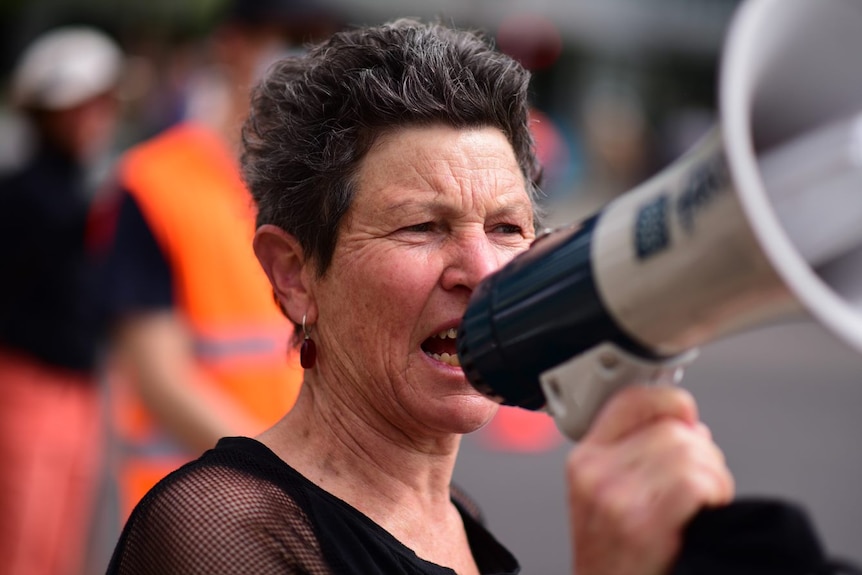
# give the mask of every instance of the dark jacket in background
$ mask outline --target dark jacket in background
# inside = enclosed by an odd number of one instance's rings
[[[92,372],[96,364],[103,323],[96,307],[99,287],[98,268],[94,255],[88,253],[85,241],[90,202],[81,168],[71,159],[48,147],[43,147],[23,169],[0,179],[0,347],[27,355],[41,363],[85,373]]]

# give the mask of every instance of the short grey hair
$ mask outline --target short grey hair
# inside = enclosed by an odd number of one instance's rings
[[[534,206],[541,173],[529,124],[529,72],[513,59],[495,49],[481,33],[407,19],[400,19],[383,25],[342,31],[302,55],[285,58],[274,65],[252,94],[251,112],[243,128],[242,173],[258,208],[257,225],[274,224],[295,236],[322,276],[331,264],[341,222],[355,195],[355,176],[361,161],[380,136],[402,127],[443,124],[455,127],[497,127],[506,136],[514,151]]]

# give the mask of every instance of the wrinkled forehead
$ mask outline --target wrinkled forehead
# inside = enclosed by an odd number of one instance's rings
[[[389,203],[396,198],[378,197],[383,191],[393,193],[392,188],[429,193],[452,193],[457,190],[485,193],[488,197],[526,191],[526,182],[509,141],[501,131],[493,127],[457,128],[441,125],[410,127],[389,131],[381,136],[369,150],[358,167],[355,180],[358,194],[373,202]]]

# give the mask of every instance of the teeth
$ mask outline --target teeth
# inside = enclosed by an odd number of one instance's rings
[[[447,364],[451,366],[460,367],[460,362],[457,354],[441,353],[443,354],[428,353],[426,352],[429,356],[436,360]]]
[[[451,328],[436,334],[436,338],[445,339],[457,339],[457,328]]]

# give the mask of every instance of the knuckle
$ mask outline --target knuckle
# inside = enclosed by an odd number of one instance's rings
[[[692,409],[696,408],[696,401],[693,394],[688,390],[684,388],[675,386],[667,386],[668,392],[673,394],[674,399],[684,406]]]
[[[706,480],[703,474],[695,471],[688,471],[690,472],[680,474],[677,480],[676,489],[684,493],[696,496],[706,495],[709,490],[708,482]]]
[[[732,496],[727,479],[720,474],[700,470],[684,474],[678,478],[676,488],[677,492],[687,499],[700,504],[718,504],[727,502]]]
[[[671,419],[665,419],[655,423],[655,428],[656,440],[667,449],[680,452],[681,455],[687,453],[689,449],[693,447],[692,433],[687,425],[679,421]]]

